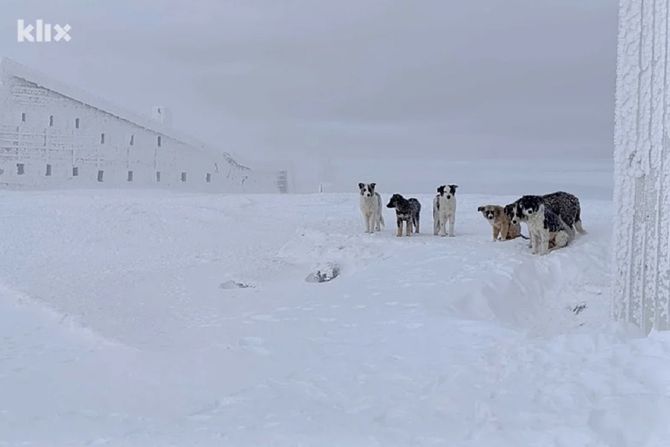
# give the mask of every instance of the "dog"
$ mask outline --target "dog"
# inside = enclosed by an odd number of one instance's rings
[[[510,240],[519,237],[523,237],[521,233],[521,227],[519,223],[515,224],[511,223],[511,218],[507,211],[510,206],[504,207],[496,205],[485,205],[478,207],[478,210],[492,227],[493,237],[493,241],[502,240]]]
[[[574,195],[561,191],[541,196],[543,203],[562,219],[569,228],[574,229],[581,234],[587,233],[583,228],[581,218],[581,211],[579,199]],[[512,222],[517,224],[520,220],[520,214],[521,210],[515,205],[513,215]]]
[[[360,199],[360,209],[364,220],[366,233],[373,233],[376,231],[380,231],[384,224],[382,213],[382,202],[380,194],[375,191],[376,183],[368,183],[370,184],[359,183]]]
[[[452,238],[454,235],[454,231],[456,208],[456,190],[459,185],[442,185],[437,188],[437,194],[433,200],[433,209],[434,235],[446,236],[447,234]],[[449,225],[448,233],[446,228],[447,222]]]
[[[514,218],[512,222],[518,220],[526,222],[528,227],[532,251],[533,254],[545,255],[551,248],[561,248],[566,246],[575,237],[575,230],[557,213],[547,204],[543,196],[535,196],[527,195],[519,199],[514,205]]]
[[[585,234],[586,232],[582,226],[581,209],[578,198],[571,194],[563,191],[559,191],[541,196],[544,204],[562,219],[568,227],[573,228],[580,234]],[[516,216],[520,210],[516,206],[514,213]]]
[[[398,237],[402,236],[403,221],[405,222],[406,236],[411,236],[413,231],[418,234],[420,231],[420,216],[421,204],[416,198],[405,199],[401,194],[393,194],[387,206],[389,208],[395,208],[397,220],[397,235]]]

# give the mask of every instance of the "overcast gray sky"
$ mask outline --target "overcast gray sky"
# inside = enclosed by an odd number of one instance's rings
[[[136,111],[147,113],[154,103],[171,107],[176,127],[247,160],[317,154],[398,157],[440,157],[447,159],[572,156],[608,158],[612,144],[617,18],[617,0],[269,0],[147,1],[1,0],[0,53]],[[15,42],[17,18],[72,25],[72,39],[69,43],[32,44]]]

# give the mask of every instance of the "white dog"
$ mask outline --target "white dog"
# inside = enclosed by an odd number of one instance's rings
[[[532,253],[542,255],[548,253],[550,248],[555,249],[567,246],[574,238],[575,234],[575,230],[566,224],[560,216],[553,212],[551,208],[547,207],[543,196],[533,196],[527,195],[518,200],[514,205],[514,214],[513,221],[525,221],[527,224],[531,243]]]
[[[451,237],[454,236],[454,230],[456,210],[456,193],[457,185],[443,185],[437,188],[438,193],[433,200],[434,235],[446,236],[447,234]],[[446,226],[448,222],[449,227],[447,233]]]
[[[382,213],[382,203],[380,194],[375,191],[376,183],[365,184],[363,183],[359,183],[360,197],[360,207],[366,228],[366,233],[372,233],[376,231],[380,231],[384,224]]]

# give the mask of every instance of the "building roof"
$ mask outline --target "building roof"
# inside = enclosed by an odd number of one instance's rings
[[[6,57],[1,57],[0,62],[0,78],[16,77],[35,84],[46,89],[91,107],[145,129],[162,135],[201,150],[212,153],[216,157],[216,152],[209,150],[205,144],[192,137],[168,127],[157,121],[150,118],[123,108],[74,86],[59,81]],[[248,168],[236,162],[229,153],[224,152],[221,156],[228,162],[242,168]]]

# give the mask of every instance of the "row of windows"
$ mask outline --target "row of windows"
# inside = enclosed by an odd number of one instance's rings
[[[156,143],[158,147],[162,146],[162,135],[157,135],[156,139]],[[50,114],[49,119],[49,127],[54,127],[54,116]],[[74,122],[76,130],[80,128],[80,118],[75,118]],[[100,133],[100,144],[105,144],[105,133]],[[129,141],[129,145],[134,146],[135,135],[130,135]],[[22,111],[21,117],[21,121],[25,123],[26,121],[26,113]]]
[[[25,163],[17,163],[17,175],[25,175]],[[98,170],[97,175],[97,182],[104,182],[104,170]],[[52,176],[52,164],[46,164],[45,176]],[[131,170],[127,170],[127,182],[132,182],[134,177],[134,172]],[[182,171],[180,175],[180,182],[187,182],[187,171]],[[79,167],[72,167],[72,177],[76,177],[79,176]],[[155,182],[161,182],[161,171],[155,171]],[[211,183],[212,176],[211,173],[206,173],[205,178],[206,183]]]

